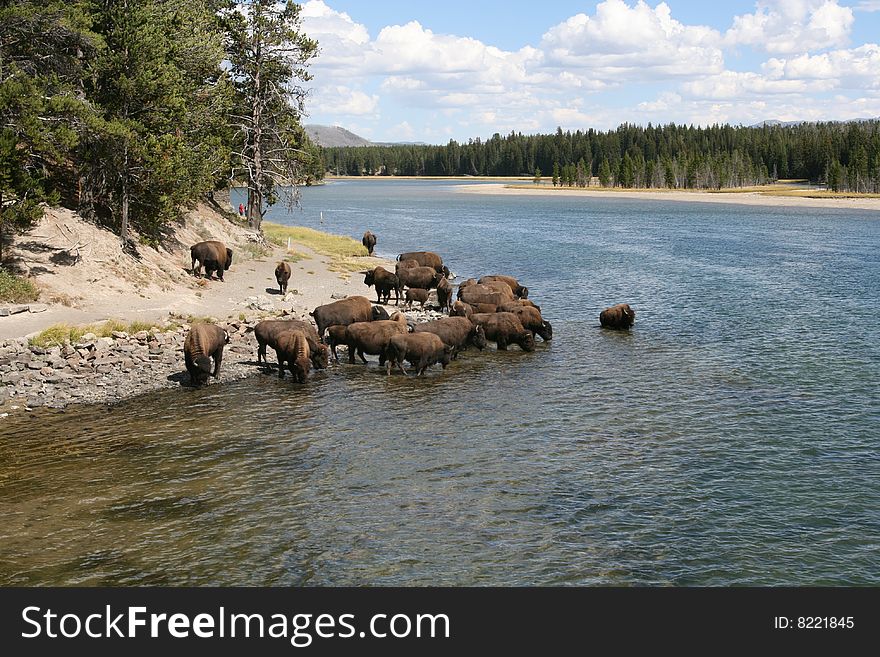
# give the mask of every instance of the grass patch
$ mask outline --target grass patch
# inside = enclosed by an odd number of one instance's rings
[[[30,281],[12,274],[3,269],[0,269],[0,302],[25,303],[37,300],[40,293],[39,289]]]
[[[299,226],[284,226],[268,222],[263,222],[262,227],[264,234],[269,241],[280,246],[287,246],[288,237],[294,242],[304,245],[317,253],[334,258],[341,258],[363,256],[368,256],[367,249],[358,241],[350,237],[335,235]]]
[[[271,253],[270,249],[260,244],[248,242],[239,247],[239,251],[244,253],[247,257],[247,259],[254,260],[258,260],[263,259]]]
[[[94,324],[78,326],[73,326],[63,323],[54,325],[49,327],[36,336],[30,339],[29,343],[34,346],[46,348],[57,346],[62,346],[67,343],[75,344],[81,340],[84,335],[91,333],[99,337],[111,337],[113,332],[124,332],[130,335],[142,331],[150,331],[155,328],[161,332],[176,331],[180,325],[176,323],[162,324],[152,322],[136,321],[128,323],[117,320],[109,320],[101,324]]]
[[[304,254],[300,253],[292,252],[286,255],[283,259],[283,261],[293,264],[310,258]]]

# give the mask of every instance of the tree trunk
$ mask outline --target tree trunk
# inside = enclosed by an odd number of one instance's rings
[[[121,224],[120,233],[123,249],[128,241],[129,225],[129,199],[128,176],[128,144],[127,138],[124,147],[124,156],[121,205]]]

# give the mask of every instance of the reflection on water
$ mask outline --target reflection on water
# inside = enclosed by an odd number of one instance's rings
[[[234,383],[156,393],[117,406],[48,411],[4,421],[0,457],[0,584],[275,584],[280,585],[405,584],[649,584],[656,585],[877,584],[880,580],[880,453],[878,435],[878,221],[854,214],[610,201],[581,204],[450,195],[441,185],[376,186],[374,182],[306,190],[303,212],[292,219],[309,225],[323,210],[327,229],[356,234],[373,228],[382,252],[440,246],[458,274],[518,272],[554,326],[554,340],[533,352],[468,352],[444,372],[434,367],[425,378],[386,376],[377,364],[332,367],[301,387],[265,374]],[[638,310],[634,331],[617,334],[596,328],[600,308],[625,299]],[[419,245],[402,233],[411,215],[427,224]]]

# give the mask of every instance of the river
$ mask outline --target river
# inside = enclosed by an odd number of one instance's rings
[[[423,378],[384,375],[373,356],[370,366],[334,366],[300,386],[264,374],[227,384],[151,394],[110,407],[83,407],[5,420],[0,445],[0,584],[7,585],[878,585],[880,580],[880,218],[872,212],[597,198],[585,199],[463,194],[449,181],[369,181],[339,181],[303,190],[302,210],[274,209],[267,218],[355,236],[372,229],[380,256],[421,249],[438,250],[458,278],[499,272],[517,276],[554,326],[554,339],[532,352],[467,352],[444,372],[435,367]],[[597,328],[601,308],[628,301],[638,314],[632,332],[613,332]]]

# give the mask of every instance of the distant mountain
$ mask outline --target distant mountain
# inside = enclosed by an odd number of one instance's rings
[[[770,119],[748,126],[752,128],[759,128],[767,126],[780,126],[784,127],[797,126],[806,123],[817,123],[813,121],[782,121],[774,119]],[[874,118],[858,118],[845,121],[822,121],[825,123],[856,123],[879,120],[876,117]]]
[[[339,126],[329,126],[312,124],[303,126],[311,140],[320,146],[325,147],[364,146],[374,145],[370,141],[351,132]]]

